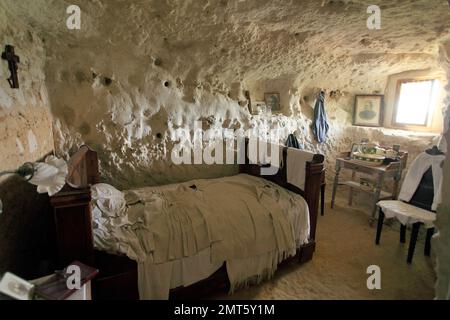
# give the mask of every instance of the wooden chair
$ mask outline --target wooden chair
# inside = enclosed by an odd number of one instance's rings
[[[406,230],[406,224],[412,224],[412,229],[407,258],[407,263],[411,263],[413,256],[420,227],[423,223],[426,226],[427,230],[424,254],[429,257],[431,246],[431,239],[434,233],[433,223],[435,219],[435,212],[431,210],[434,194],[432,168],[430,167],[424,174],[417,189],[409,203],[397,200],[391,200],[381,201],[378,203],[379,209],[378,223],[375,244],[379,245],[384,220],[386,216],[396,218],[401,222],[400,237],[400,242],[405,244]]]

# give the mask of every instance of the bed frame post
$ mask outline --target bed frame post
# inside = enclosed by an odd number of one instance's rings
[[[322,182],[324,166],[323,164],[324,160],[324,156],[319,154],[315,154],[311,162],[307,162],[305,170],[305,189],[302,194],[304,197],[308,205],[310,220],[310,238],[308,243],[301,246],[299,254],[298,253],[300,263],[306,262],[312,259],[315,249],[316,242],[315,241],[317,221],[319,204],[320,192]],[[293,186],[289,185],[291,190]]]
[[[320,192],[322,181],[323,167],[323,163],[308,162],[306,166],[305,189],[305,200],[307,201],[310,213],[310,239],[314,240],[315,239],[317,220],[318,213]]]
[[[93,243],[92,224],[90,202],[91,198],[90,193],[90,189],[74,191],[69,193],[61,192],[51,198],[51,204],[53,207],[56,230],[57,244],[58,268],[63,268],[76,259],[88,265],[93,265],[94,259]]]
[[[90,200],[91,202],[90,185],[91,185],[99,182],[98,161],[97,153],[87,146],[82,146],[71,158],[68,165],[69,171],[66,180],[66,184],[60,192],[51,197],[50,201],[53,208],[56,228],[58,264],[59,267],[64,267],[76,259],[88,265],[93,265],[94,261],[93,233]]]

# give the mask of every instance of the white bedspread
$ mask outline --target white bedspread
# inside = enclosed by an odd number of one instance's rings
[[[297,247],[307,242],[309,235],[309,214],[307,205],[303,198],[261,178],[241,174],[235,176],[216,179],[193,180],[188,182],[160,187],[149,187],[125,191],[124,195],[127,202],[126,210],[117,214],[104,214],[96,205],[94,212],[96,226],[94,230],[95,245],[99,249],[114,253],[121,253],[138,262],[139,290],[141,299],[166,299],[170,288],[192,284],[211,275],[225,262],[232,289],[270,277],[276,269],[278,262],[285,257],[295,254]]]

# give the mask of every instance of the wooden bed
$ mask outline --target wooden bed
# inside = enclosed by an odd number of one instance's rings
[[[139,299],[137,267],[136,262],[124,256],[110,254],[94,249],[90,202],[91,198],[90,185],[100,182],[97,153],[87,146],[82,146],[71,158],[69,162],[69,171],[64,188],[50,199],[54,212],[57,240],[58,267],[64,267],[74,260],[78,260],[88,265],[98,268],[100,272],[94,281],[92,287],[94,299]],[[306,164],[306,169],[305,191],[287,183],[286,166],[281,167],[276,175],[262,177],[303,196],[309,206],[310,222],[310,242],[298,249],[296,255],[282,262],[282,264],[296,262],[302,263],[311,260],[315,249],[315,237],[318,208],[323,169],[324,155],[315,154],[312,161]],[[181,287],[170,290],[170,299],[196,298],[205,296],[219,290],[225,290],[229,289],[229,284],[225,264],[210,277],[187,287]],[[260,176],[260,166],[248,163],[248,158],[245,164],[239,165],[239,172],[256,176]],[[283,163],[286,163],[287,148],[283,148]]]

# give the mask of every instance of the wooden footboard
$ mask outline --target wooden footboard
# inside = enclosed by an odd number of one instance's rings
[[[138,299],[137,265],[135,261],[131,260],[124,256],[113,255],[94,250],[93,243],[92,221],[90,201],[90,185],[99,183],[98,158],[97,153],[87,146],[82,146],[72,157],[69,162],[69,172],[66,185],[60,192],[50,198],[53,207],[56,225],[58,257],[59,267],[63,267],[75,259],[99,269],[100,273],[93,282],[93,297],[99,299]],[[282,166],[276,175],[262,177],[303,196],[308,204],[310,216],[310,242],[299,249],[296,256],[288,260],[291,261],[305,262],[312,258],[315,247],[315,237],[322,172],[324,159],[323,155],[316,154],[311,162],[306,163],[305,190],[300,189],[288,183],[286,176],[286,168]],[[170,298],[188,298],[204,296],[212,291],[230,288],[224,264],[218,271],[209,278],[187,287],[173,289],[170,294]],[[260,176],[260,166],[251,164],[240,164],[240,172]],[[287,148],[283,148],[283,163],[286,163]]]

